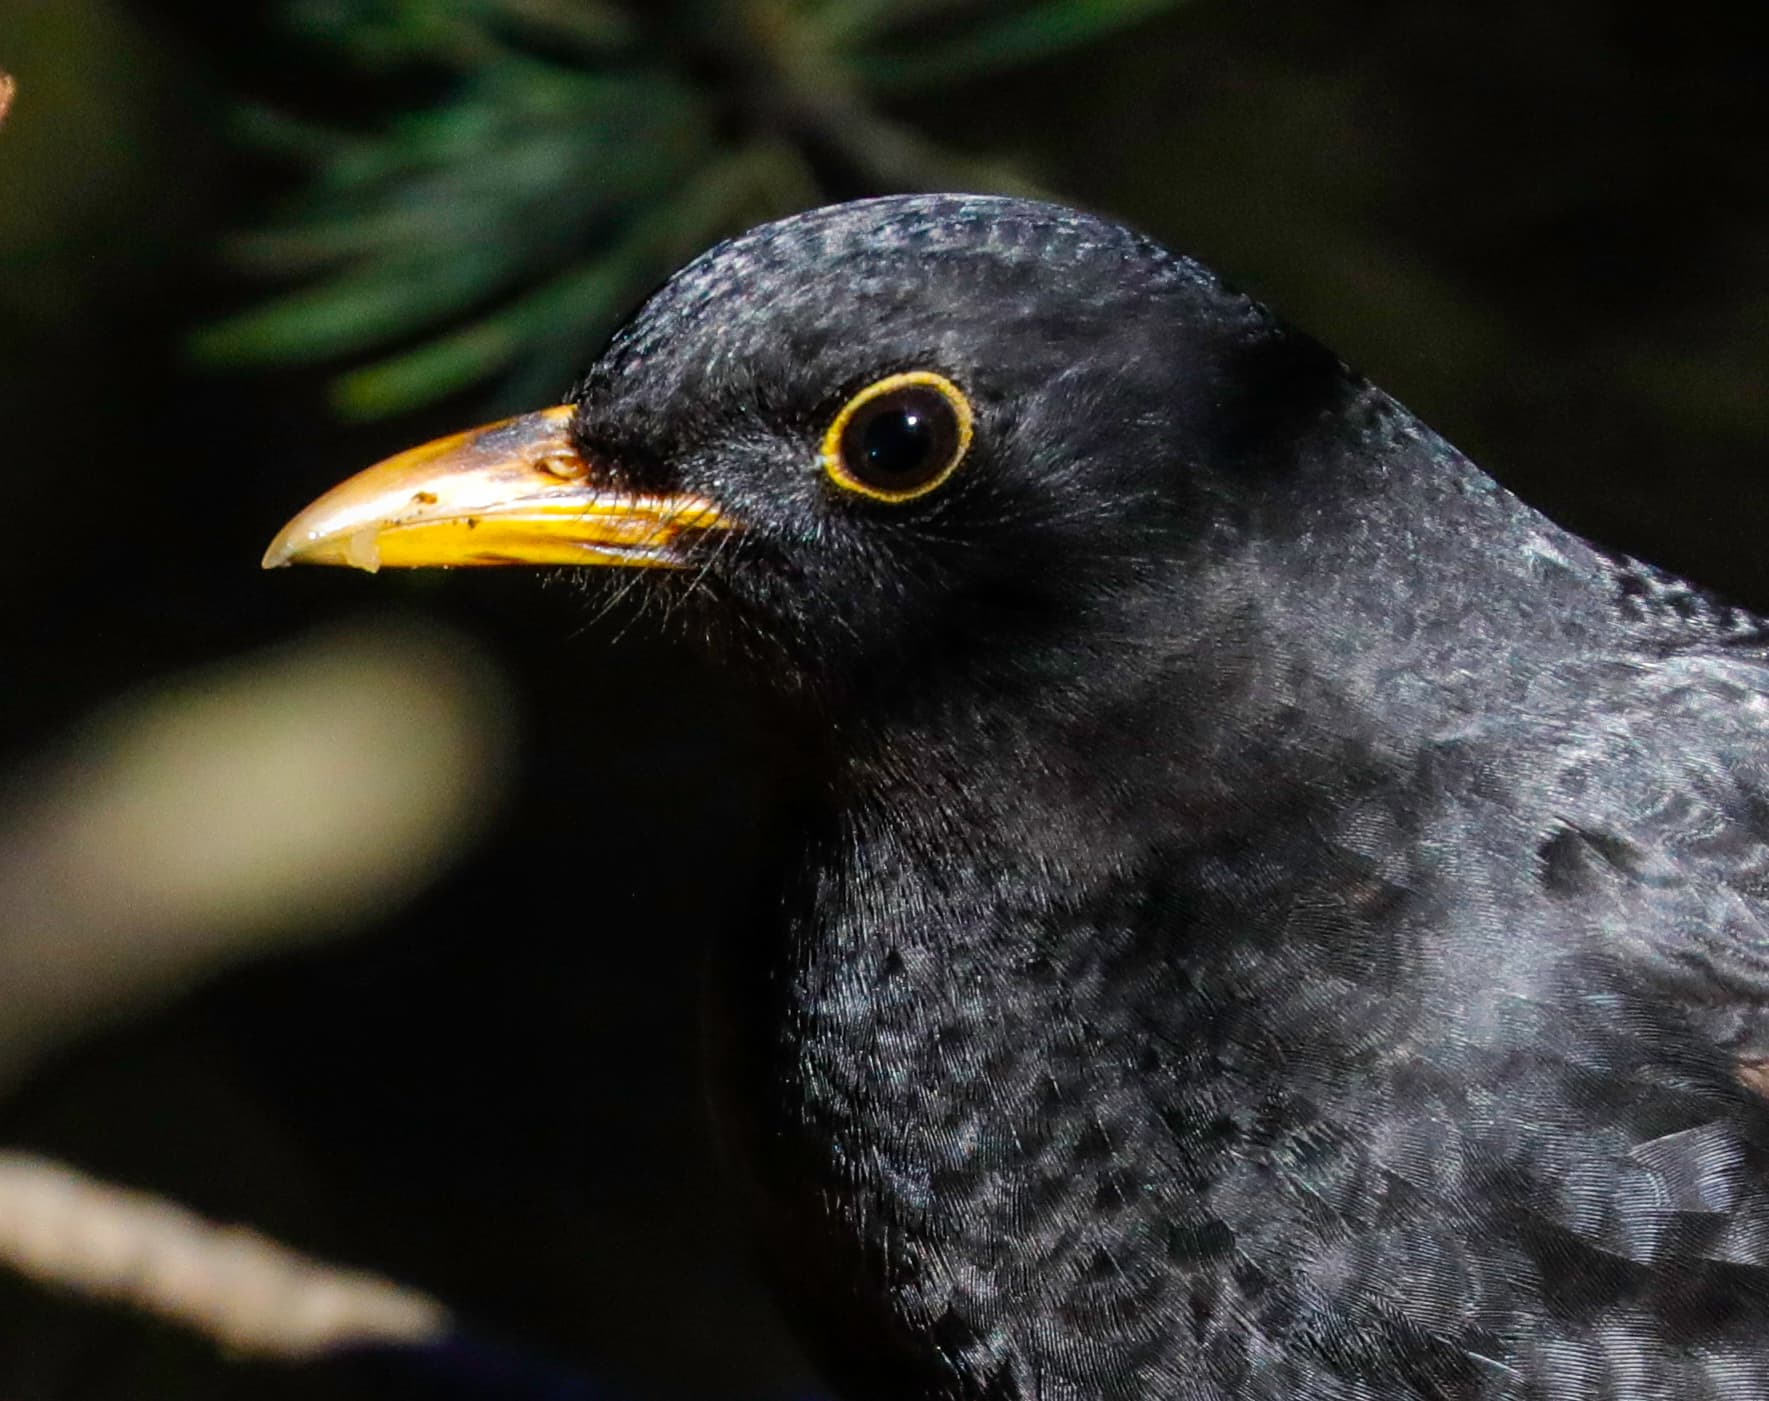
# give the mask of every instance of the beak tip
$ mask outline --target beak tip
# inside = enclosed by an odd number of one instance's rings
[[[267,571],[297,564],[341,565],[376,574],[382,566],[379,525],[373,522],[351,530],[332,530],[313,523],[311,508],[292,521],[275,537],[261,558],[260,568]]]
[[[285,567],[297,561],[303,555],[303,543],[297,539],[292,522],[275,536],[261,558],[260,567],[266,571]]]

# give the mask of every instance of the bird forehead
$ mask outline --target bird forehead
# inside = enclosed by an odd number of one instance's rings
[[[607,372],[614,375],[672,354],[752,354],[785,332],[812,341],[822,337],[919,332],[925,340],[929,322],[959,320],[950,295],[953,288],[990,301],[990,312],[1007,320],[1014,295],[1065,299],[1101,282],[1126,289],[1197,275],[1199,269],[1120,225],[1056,206],[1005,197],[917,196],[874,199],[814,210],[758,227],[710,250],[675,274],[617,337],[604,360]]]

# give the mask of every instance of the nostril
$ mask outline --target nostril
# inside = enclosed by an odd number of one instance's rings
[[[537,461],[536,466],[541,470],[563,481],[579,481],[588,475],[589,467],[585,458],[576,453],[556,453],[546,455]]]

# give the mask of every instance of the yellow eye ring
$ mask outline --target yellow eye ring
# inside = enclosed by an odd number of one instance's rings
[[[933,371],[912,371],[884,377],[854,395],[834,418],[822,442],[821,463],[830,480],[845,490],[888,503],[901,503],[920,497],[940,486],[963,460],[973,437],[973,414],[968,398],[954,383]]]

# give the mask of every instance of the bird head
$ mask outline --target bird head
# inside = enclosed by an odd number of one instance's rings
[[[524,564],[563,568],[636,567],[700,633],[764,663],[763,674],[837,707],[887,704],[940,679],[1041,684],[1090,670],[1113,637],[1147,634],[1128,614],[1154,603],[1180,618],[1241,528],[1249,482],[1281,465],[1291,426],[1348,383],[1334,359],[1193,264],[1118,225],[1042,203],[970,196],[910,196],[831,206],[761,227],[709,251],[666,283],[615,336],[564,404],[426,445],[372,467],[315,502],[280,533],[264,560],[368,567]]]

